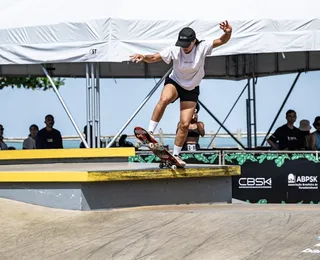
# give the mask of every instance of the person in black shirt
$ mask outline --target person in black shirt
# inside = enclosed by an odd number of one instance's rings
[[[54,118],[52,115],[48,115],[45,117],[45,121],[46,127],[45,127],[39,131],[36,137],[36,149],[54,149],[63,148],[61,132],[54,128],[53,129],[54,122]]]
[[[302,138],[301,131],[297,128],[294,125],[295,122],[297,118],[296,113],[294,110],[289,110],[286,112],[286,116],[287,124],[284,125],[276,129],[276,131],[271,135],[267,141],[271,146],[273,148],[277,150],[299,150],[303,147],[301,147],[301,143],[302,143],[300,139]]]

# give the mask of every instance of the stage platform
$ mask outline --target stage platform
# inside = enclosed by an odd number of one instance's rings
[[[188,165],[183,170],[159,169],[158,164],[118,162],[95,163],[62,163],[30,164],[0,165],[0,197],[12,199],[29,203],[50,207],[64,209],[87,210],[156,205],[165,205],[199,203],[232,203],[232,187],[231,176],[240,175],[240,166],[200,165]]]

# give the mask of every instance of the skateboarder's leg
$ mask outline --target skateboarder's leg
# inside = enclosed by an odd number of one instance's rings
[[[150,121],[148,129],[149,132],[154,132],[158,124],[161,119],[168,104],[169,104],[178,98],[178,93],[176,87],[172,84],[166,84],[163,89],[159,100],[153,112],[151,121]]]
[[[196,107],[196,102],[194,101],[181,101],[180,104],[180,121],[178,127],[175,142],[173,155],[179,155],[187,136],[190,123]]]

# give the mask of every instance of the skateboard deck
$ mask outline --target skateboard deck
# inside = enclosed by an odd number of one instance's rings
[[[138,126],[134,128],[134,133],[137,139],[139,139],[143,144],[147,145],[150,150],[159,158],[161,162],[160,161],[159,167],[162,168],[167,167],[175,170],[177,167],[182,168],[183,168],[171,153],[164,147],[157,142],[146,130]]]

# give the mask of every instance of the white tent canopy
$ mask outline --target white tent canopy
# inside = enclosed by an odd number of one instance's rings
[[[213,51],[206,64],[206,76],[212,78],[221,78],[240,79],[253,73],[257,76],[286,73],[302,70],[320,70],[320,21],[319,17],[320,1],[307,0],[302,3],[295,0],[276,0],[214,1],[180,1],[164,0],[157,2],[142,0],[133,1],[127,0],[108,1],[98,0],[57,0],[53,1],[33,0],[1,0],[0,43],[0,76],[17,75],[44,75],[39,64],[50,64],[53,76],[85,76],[85,62],[100,62],[100,77],[161,77],[169,67],[165,63],[139,65],[126,62],[132,53],[152,53],[174,43],[181,28],[189,26],[195,29],[198,38],[211,41],[222,34],[218,23],[227,19],[233,28],[233,36],[229,43]]]

